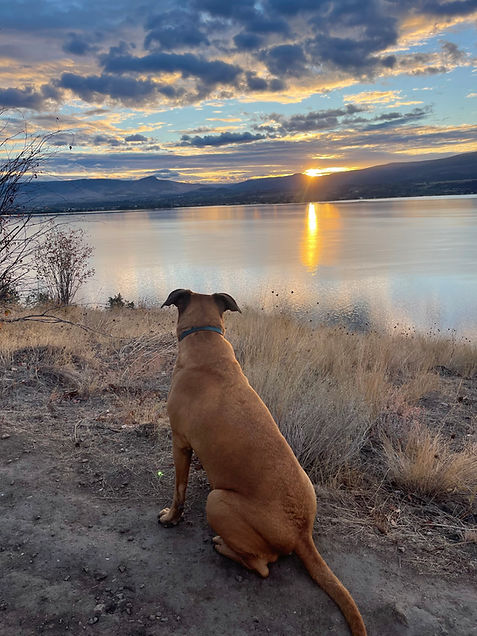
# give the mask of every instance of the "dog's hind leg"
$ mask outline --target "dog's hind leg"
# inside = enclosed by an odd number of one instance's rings
[[[232,491],[217,489],[209,494],[207,502],[207,516],[209,523],[219,536],[214,537],[215,548],[221,554],[240,563],[249,569],[254,570],[264,577],[269,575],[268,563],[276,561],[279,554],[271,547],[263,536],[254,529],[253,514],[247,501],[240,495]]]

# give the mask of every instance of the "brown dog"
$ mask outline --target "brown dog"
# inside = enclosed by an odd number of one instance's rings
[[[173,436],[173,450],[176,478],[172,506],[160,511],[159,520],[164,525],[177,525],[182,515],[192,451],[196,453],[205,469],[212,489],[208,497],[206,510],[209,523],[218,535],[213,539],[217,551],[266,577],[269,573],[268,565],[280,556],[294,551],[300,557],[311,576],[340,607],[354,636],[367,636],[363,620],[353,599],[319,554],[311,537],[316,511],[316,496],[312,485],[262,400],[250,386],[237,361],[232,347],[224,337],[223,314],[225,310],[240,311],[234,299],[227,294],[201,295],[182,288],[170,293],[163,306],[176,305],[179,311],[177,329],[179,349],[167,405]]]

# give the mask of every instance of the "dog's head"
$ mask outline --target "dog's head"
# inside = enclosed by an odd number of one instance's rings
[[[211,295],[201,294],[195,293],[187,289],[176,289],[170,293],[162,307],[166,306],[175,305],[178,309],[178,319],[177,328],[178,334],[190,328],[195,327],[210,326],[219,327],[224,331],[223,318],[223,313],[228,310],[242,312],[233,297],[225,293],[215,293]]]

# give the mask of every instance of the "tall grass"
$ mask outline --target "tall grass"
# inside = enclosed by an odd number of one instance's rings
[[[477,366],[477,350],[470,346],[430,337],[348,332],[341,328],[321,327],[313,328],[296,320],[292,315],[284,313],[268,314],[247,310],[243,315],[230,317],[228,336],[234,346],[239,361],[251,384],[266,403],[303,466],[315,481],[336,480],[342,473],[361,464],[361,451],[383,413],[412,406],[425,395],[439,387],[438,366],[448,367],[459,373],[475,373]]]
[[[433,433],[424,425],[415,423],[405,435],[403,440],[397,440],[389,436],[383,436],[383,449],[390,480],[405,490],[428,496],[439,498],[457,494],[467,496],[472,502],[477,495],[477,444],[467,444],[459,451],[453,451],[443,436],[438,433]]]
[[[470,460],[470,450],[453,451],[446,439],[423,428],[412,429],[412,421],[419,418],[419,400],[433,391],[439,391],[443,381],[439,374],[443,371],[467,377],[475,376],[477,369],[477,347],[454,340],[414,334],[351,333],[340,327],[310,326],[283,311],[268,313],[247,309],[243,315],[226,315],[227,336],[233,345],[238,359],[251,384],[266,403],[299,460],[315,482],[335,483],[345,475],[375,471],[379,479],[386,478],[413,491],[431,494],[456,491],[472,494],[477,471],[476,463]],[[88,326],[87,332],[73,325],[20,322],[0,325],[0,371],[21,363],[37,374],[73,384],[83,397],[110,391],[116,396],[118,417],[132,425],[164,417],[161,408],[156,408],[155,400],[166,395],[176,349],[175,312],[153,309],[87,310],[75,307],[54,311],[65,319]],[[12,317],[20,316],[27,311],[17,307]],[[373,466],[366,458],[372,454]]]

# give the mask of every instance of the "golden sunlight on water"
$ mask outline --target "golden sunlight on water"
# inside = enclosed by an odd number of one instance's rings
[[[309,203],[305,220],[305,226],[300,245],[300,258],[301,262],[309,272],[315,273],[319,264],[330,265],[336,262],[338,241],[336,235],[340,232],[341,226],[341,217],[337,206],[330,203]]]

